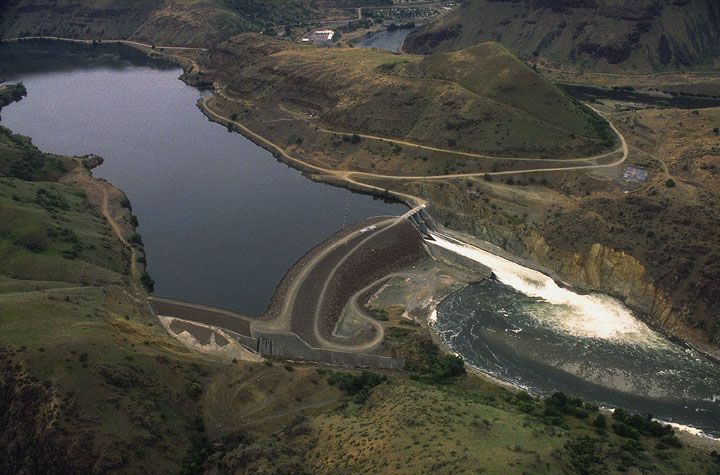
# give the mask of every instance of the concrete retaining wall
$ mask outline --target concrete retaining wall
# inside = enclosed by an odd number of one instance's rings
[[[233,331],[242,335],[251,336],[250,324],[252,320],[251,318],[237,313],[226,310],[213,307],[185,302],[177,300],[158,297],[150,297],[149,302],[155,313],[166,316],[170,316],[190,321],[193,321]]]
[[[156,297],[150,297],[148,301],[154,314],[158,314],[213,326],[220,328],[246,348],[259,354],[301,359],[351,367],[365,367],[399,369],[404,368],[404,361],[378,355],[313,348],[296,334],[288,332],[255,332],[251,335],[250,326],[251,318],[221,309],[174,300]]]
[[[404,361],[378,355],[313,348],[295,334],[288,332],[258,332],[255,351],[263,355],[269,355],[303,359],[344,366],[400,369],[404,368]]]
[[[493,276],[492,270],[488,267],[469,258],[452,252],[433,243],[433,241],[425,240],[426,243],[431,254],[434,258],[449,262],[466,268],[478,274],[482,278],[492,278]]]

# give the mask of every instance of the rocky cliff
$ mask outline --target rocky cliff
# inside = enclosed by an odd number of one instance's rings
[[[689,309],[682,305],[675,304],[668,290],[658,288],[644,265],[633,256],[598,243],[593,243],[578,251],[556,248],[548,244],[546,239],[538,232],[525,230],[509,225],[503,225],[478,217],[474,218],[451,211],[444,207],[435,207],[432,214],[450,228],[495,245],[520,259],[521,263],[545,272],[556,280],[571,286],[580,292],[598,292],[612,296],[622,301],[645,321],[653,327],[688,342],[698,349],[715,357],[720,357],[720,350],[707,342],[707,336],[699,329],[689,323]]]
[[[671,2],[651,0],[620,2],[608,0],[579,1],[571,0],[471,0],[439,21],[420,28],[409,35],[403,47],[407,52],[423,53],[458,50],[483,41],[498,41],[526,60],[562,67],[571,67],[605,71],[628,70],[672,70],[713,66],[720,52],[720,7],[715,0],[679,0]]]

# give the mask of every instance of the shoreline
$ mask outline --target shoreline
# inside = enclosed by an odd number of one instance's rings
[[[345,181],[341,175],[314,175],[308,170],[303,170],[300,166],[296,167],[293,165],[301,165],[303,162],[299,160],[294,160],[287,162],[281,159],[284,155],[281,153],[279,157],[270,149],[257,142],[247,135],[240,133],[254,143],[272,153],[275,158],[289,166],[298,169],[308,178],[314,181],[322,181],[318,179],[325,179],[331,184],[351,189],[353,184],[358,185],[358,189],[354,190],[366,193],[373,194],[372,191],[369,192],[361,187],[365,186],[371,190],[377,190],[380,188],[370,185],[366,185],[352,181]],[[468,364],[468,366],[474,370],[477,374],[482,374],[492,382],[496,384],[506,385],[515,389],[524,389],[520,386],[511,383],[502,381]],[[398,200],[411,207],[413,206],[409,204],[398,196],[410,196],[408,195],[399,195],[393,192],[393,196],[398,197]],[[92,40],[63,40],[65,41],[90,43]],[[132,42],[128,42],[124,40],[117,40],[113,42],[127,44],[132,46]],[[710,356],[700,350],[698,350],[689,343],[682,341],[690,347],[695,349],[706,356]],[[443,348],[451,353],[453,351],[443,343]],[[249,132],[258,137],[258,141],[263,138],[250,130]],[[174,57],[175,56],[166,53],[160,52],[160,54],[170,57]],[[431,328],[431,333],[439,337],[439,335]],[[276,147],[276,145],[264,139],[269,143]],[[433,306],[435,310],[439,302]],[[112,42],[108,40],[104,40],[101,42]],[[306,164],[308,168],[312,168],[312,166]],[[336,179],[339,183],[333,183]],[[99,180],[93,177],[92,180]],[[460,234],[464,236],[464,233],[457,233]],[[657,328],[653,328],[654,330],[658,330]],[[663,331],[663,335],[667,336]],[[446,295],[443,299],[448,297]],[[5,43],[7,40],[3,40]],[[212,120],[214,119],[210,118],[208,119]],[[439,338],[437,339],[441,340],[443,339]],[[291,158],[288,154],[289,159]],[[431,327],[431,325],[427,326]]]
[[[467,361],[462,355],[454,351],[443,339],[440,334],[434,327],[432,322],[437,320],[437,307],[447,298],[471,284],[467,283],[461,288],[446,294],[430,307],[425,317],[420,321],[415,321],[428,330],[432,339],[442,352],[455,355],[462,358],[468,373],[513,392],[524,391],[535,397],[545,398],[547,395],[534,391],[526,386],[501,379]],[[663,424],[670,425],[681,440],[685,444],[708,451],[720,449],[720,437],[714,437],[693,426],[674,422],[667,422],[660,419],[653,418]],[[612,416],[613,409],[601,405],[600,410],[606,415]]]

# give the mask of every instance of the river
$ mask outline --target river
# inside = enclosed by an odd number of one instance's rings
[[[195,105],[202,93],[178,80],[181,70],[175,65],[150,59],[137,51],[121,45],[81,46],[46,42],[0,45],[0,74],[10,82],[23,81],[29,93],[22,101],[3,108],[1,124],[32,139],[42,151],[70,155],[99,154],[106,162],[93,172],[126,192],[138,217],[148,259],[148,270],[156,282],[154,294],[226,308],[250,315],[260,315],[266,308],[278,282],[295,261],[344,225],[372,216],[401,214],[408,208],[328,185],[312,182],[242,136],[208,120]]]
[[[149,261],[149,270],[156,281],[156,294],[228,308],[252,315],[260,314],[266,307],[278,281],[297,259],[343,225],[374,215],[402,213],[406,208],[313,182],[274,159],[271,154],[221,126],[208,121],[194,104],[203,93],[178,81],[178,67],[149,59],[135,51],[121,46],[95,48],[43,43],[0,46],[0,73],[10,81],[24,81],[29,97],[2,110],[2,125],[33,138],[35,144],[45,151],[63,154],[98,153],[107,160],[94,173],[126,191],[139,218]],[[500,378],[542,393],[559,390],[608,406],[650,412],[662,420],[690,425],[720,436],[719,366],[690,349],[671,343],[642,323],[618,301],[602,295],[580,295],[559,287],[547,276],[438,236],[438,242],[491,267],[499,280],[481,282],[454,294],[441,303],[434,326],[448,345],[475,366]]]
[[[618,300],[601,294],[582,295],[559,286],[548,276],[477,248],[459,243],[450,238],[435,234],[436,244],[490,267],[497,279],[483,281],[452,294],[439,305],[433,325],[445,343],[472,365],[500,379],[526,388],[533,392],[546,394],[559,390],[607,407],[622,407],[636,412],[650,413],[660,420],[689,426],[720,438],[720,365],[684,345],[673,343],[641,321]]]

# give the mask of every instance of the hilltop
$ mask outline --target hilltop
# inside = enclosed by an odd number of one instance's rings
[[[197,60],[205,72],[186,79],[217,83],[221,91],[206,103],[215,111],[252,125],[253,130],[277,143],[286,143],[292,134],[303,139],[295,147],[311,162],[367,171],[380,167],[384,170],[426,175],[441,167],[461,167],[465,170],[477,169],[478,161],[470,157],[436,154],[419,161],[395,159],[403,142],[446,150],[505,157],[565,158],[584,157],[612,150],[616,140],[607,123],[586,107],[573,100],[496,43],[486,43],[459,52],[426,56],[399,55],[380,50],[341,48],[314,48],[252,35],[240,35],[211,49]],[[360,146],[342,140],[343,134],[373,137]],[[399,143],[388,155],[389,143],[384,138]]]
[[[535,0],[471,0],[438,21],[427,25],[411,33],[405,41],[404,48],[409,53],[428,53],[442,51],[454,51],[485,41],[499,41],[524,60],[552,67],[612,72],[622,70],[634,72],[706,68],[717,67],[720,53],[720,7],[717,2],[710,0],[665,2],[652,0],[621,2],[613,0],[596,0],[585,2],[570,0],[539,1]]]

